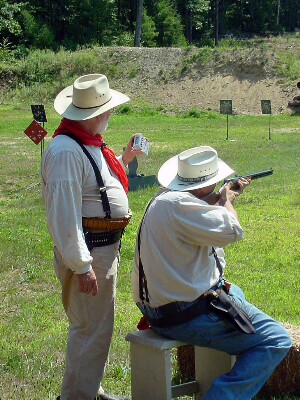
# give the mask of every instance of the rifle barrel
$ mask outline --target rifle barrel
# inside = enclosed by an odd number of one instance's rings
[[[250,174],[243,176],[236,176],[233,178],[226,179],[224,180],[224,184],[230,182],[237,182],[239,179],[244,178],[251,178],[251,180],[257,179],[270,175],[274,174],[273,173],[273,169],[269,170],[267,170],[255,173]]]
[[[263,171],[251,174],[244,176],[247,178],[256,179],[270,175],[274,174],[273,173],[273,170],[265,170],[267,171]]]

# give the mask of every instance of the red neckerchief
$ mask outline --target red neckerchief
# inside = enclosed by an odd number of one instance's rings
[[[128,179],[123,167],[119,161],[116,157],[113,151],[106,146],[100,133],[94,136],[89,133],[82,128],[76,121],[68,120],[70,119],[63,118],[60,125],[55,132],[53,136],[54,137],[61,134],[67,133],[71,133],[75,135],[85,145],[92,146],[101,147],[102,152],[105,159],[111,171],[115,174],[122,185],[127,195],[128,192]]]

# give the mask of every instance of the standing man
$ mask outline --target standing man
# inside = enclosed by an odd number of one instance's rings
[[[47,214],[48,228],[54,244],[55,272],[61,283],[63,304],[69,320],[69,330],[65,370],[60,400],[91,400],[95,398],[105,400],[119,399],[104,393],[101,383],[108,355],[113,329],[117,271],[119,263],[119,253],[122,233],[130,218],[127,195],[128,189],[128,180],[124,169],[133,158],[143,152],[132,149],[133,136],[130,140],[122,156],[117,159],[114,154],[105,144],[101,135],[106,130],[112,109],[130,100],[126,95],[111,89],[106,76],[98,74],[90,74],[78,78],[73,85],[66,88],[59,93],[54,102],[55,110],[64,117],[42,159],[41,171],[42,177],[42,192]]]
[[[292,344],[289,336],[282,326],[247,301],[241,289],[225,280],[223,273],[225,266],[224,247],[243,239],[243,230],[239,222],[233,203],[249,183],[247,179],[240,179],[236,187],[232,182],[222,188],[220,194],[214,191],[218,183],[234,172],[228,165],[218,158],[217,152],[209,146],[201,146],[184,151],[166,162],[159,170],[158,179],[165,190],[154,198],[148,207],[141,225],[137,242],[132,280],[134,299],[147,321],[158,334],[190,344],[216,349],[234,355],[238,355],[236,363],[230,372],[217,378],[204,397],[205,400],[225,399],[230,400],[251,400],[269,377],[274,369],[286,355]]]

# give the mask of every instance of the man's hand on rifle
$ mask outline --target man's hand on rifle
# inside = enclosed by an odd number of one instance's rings
[[[223,195],[225,197],[233,204],[235,198],[242,194],[246,187],[250,184],[251,180],[250,178],[246,179],[247,178],[242,178],[235,182],[228,182],[222,189],[220,193],[221,199]]]
[[[220,189],[219,194],[219,199],[217,203],[216,204],[224,207],[229,211],[233,213],[236,217],[238,217],[236,212],[233,206],[234,201],[239,195],[243,193],[244,189],[250,184],[250,179],[240,178],[236,183],[232,182],[227,183]]]

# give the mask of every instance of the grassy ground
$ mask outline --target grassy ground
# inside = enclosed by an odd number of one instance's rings
[[[240,285],[244,290],[249,300],[280,321],[299,325],[299,270],[299,118],[287,115],[273,116],[271,137],[269,141],[269,120],[263,116],[240,116],[230,117],[230,140],[226,140],[226,116],[210,113],[199,114],[199,118],[162,116],[157,113],[145,112],[138,114],[120,114],[112,117],[109,129],[105,136],[106,142],[119,154],[133,132],[143,132],[152,142],[149,156],[140,158],[138,172],[145,176],[132,181],[129,199],[133,215],[132,222],[128,228],[123,243],[121,264],[119,273],[116,324],[104,386],[112,393],[130,395],[130,375],[129,346],[124,338],[129,331],[135,330],[140,315],[131,298],[130,277],[136,232],[145,206],[158,187],[155,177],[159,167],[165,160],[184,149],[199,145],[211,145],[217,149],[220,156],[240,174],[274,168],[274,175],[254,182],[244,196],[239,199],[237,209],[241,222],[245,229],[245,241],[227,248],[228,263],[227,278]],[[42,202],[39,171],[41,150],[22,133],[32,120],[30,109],[9,106],[0,108],[0,131],[1,143],[0,158],[0,333],[0,400],[31,399],[54,399],[59,393],[64,364],[67,323],[60,300],[60,289],[52,268],[52,245],[45,223],[45,214]],[[49,134],[45,141],[46,148],[50,137],[60,118],[50,108],[46,109],[48,122],[45,126]],[[286,396],[280,398],[287,400],[293,397]]]

